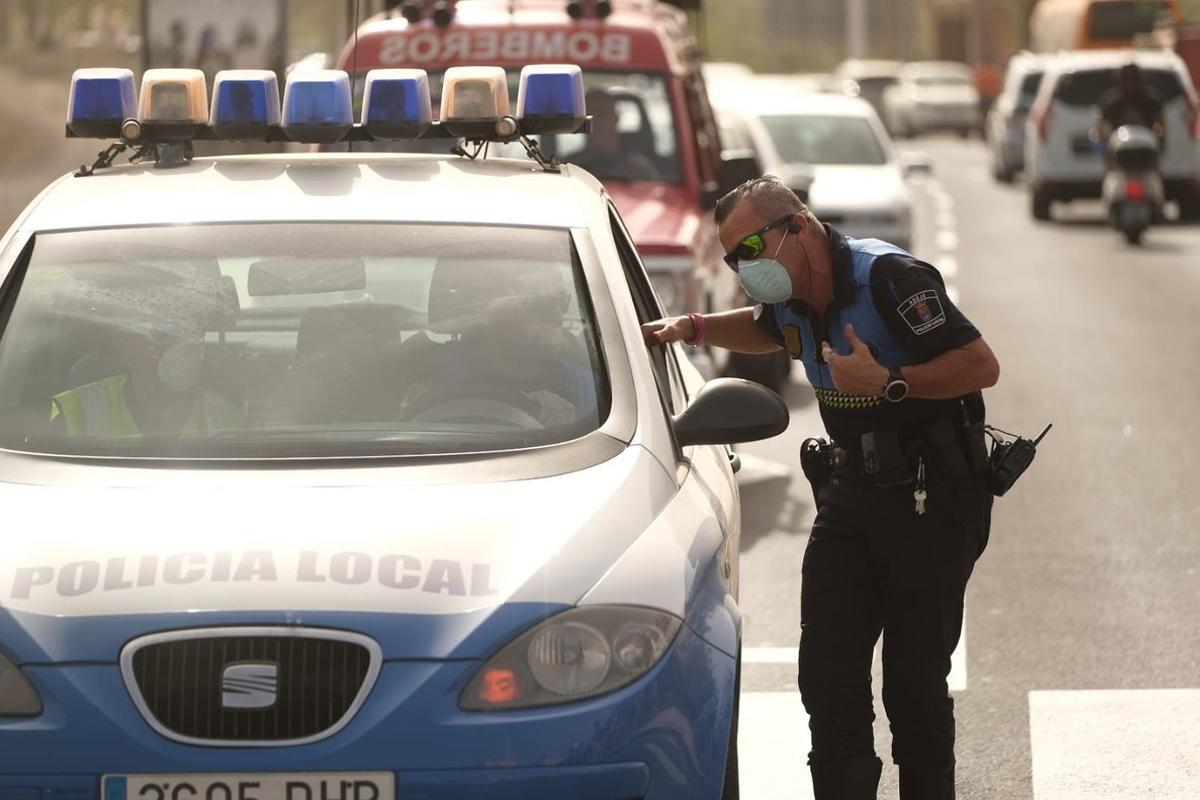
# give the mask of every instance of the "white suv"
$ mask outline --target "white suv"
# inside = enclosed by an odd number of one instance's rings
[[[1166,126],[1166,145],[1161,164],[1168,197],[1178,203],[1182,217],[1193,219],[1200,217],[1200,152],[1197,141],[1200,131],[1195,90],[1182,59],[1165,51],[1096,51],[1065,53],[1050,61],[1027,125],[1025,163],[1034,219],[1049,220],[1052,202],[1100,197],[1105,165],[1103,154],[1092,132],[1099,120],[1098,102],[1104,93],[1116,85],[1118,69],[1133,60],[1142,67],[1147,83],[1163,103]]]

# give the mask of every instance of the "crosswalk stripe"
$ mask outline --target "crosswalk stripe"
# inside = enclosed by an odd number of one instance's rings
[[[804,764],[810,745],[807,717],[797,692],[775,693],[742,693],[739,715],[739,764],[741,796],[749,800],[807,800],[812,797],[811,785]]]
[[[954,692],[964,692],[967,688],[966,621],[966,615],[964,610],[962,627],[957,646],[951,657],[951,668],[948,678],[949,691]]]
[[[744,647],[742,651],[743,664],[793,664],[798,662],[798,651],[796,647]]]
[[[1030,728],[1034,800],[1196,800],[1200,792],[1200,689],[1166,690],[1036,691],[1029,694]]]

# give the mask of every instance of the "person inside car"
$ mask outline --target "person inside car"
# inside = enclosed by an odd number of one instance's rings
[[[598,177],[622,180],[655,180],[659,178],[659,172],[649,154],[623,145],[618,129],[619,115],[616,97],[602,89],[591,89],[586,94],[586,106],[593,119],[591,132],[582,151],[567,158],[569,162],[590,172]]]

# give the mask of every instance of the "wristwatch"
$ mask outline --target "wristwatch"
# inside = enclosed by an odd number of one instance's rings
[[[898,403],[904,400],[909,394],[909,386],[903,375],[901,369],[897,367],[889,368],[888,378],[883,388],[882,393],[885,399],[892,403]]]

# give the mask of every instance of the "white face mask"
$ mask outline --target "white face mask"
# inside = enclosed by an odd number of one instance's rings
[[[179,341],[167,348],[159,358],[157,370],[160,382],[167,388],[176,392],[189,392],[199,384],[203,366],[204,346],[202,341]]]
[[[792,295],[794,287],[790,275],[782,264],[777,259],[787,235],[786,230],[773,258],[769,259],[759,259],[746,262],[739,266],[738,273],[740,282],[749,297],[761,303],[773,304],[787,301]]]

